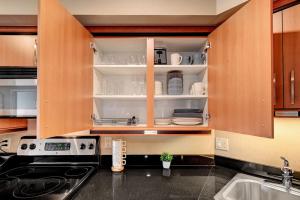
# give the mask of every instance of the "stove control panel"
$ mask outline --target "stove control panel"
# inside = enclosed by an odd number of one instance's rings
[[[19,144],[17,152],[18,155],[31,156],[43,156],[64,155],[95,155],[97,151],[96,150],[97,145],[96,144],[96,139],[92,138],[54,138],[52,139],[22,139]]]

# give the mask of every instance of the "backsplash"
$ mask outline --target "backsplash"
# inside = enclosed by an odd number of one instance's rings
[[[127,155],[158,155],[165,151],[173,154],[182,155],[214,155],[214,137],[213,133],[211,134],[201,134],[198,136],[181,136],[183,135],[175,136],[143,136],[113,137],[113,139],[122,139],[127,141]],[[106,137],[101,137],[101,155],[111,155],[111,148],[107,145],[105,143],[110,141],[110,138],[107,142]]]
[[[279,158],[281,156],[285,156],[290,162],[292,168],[297,171],[300,171],[300,162],[299,157],[300,147],[298,139],[300,135],[300,119],[290,118],[274,118],[274,138],[272,139],[215,130],[211,135],[187,136],[144,136],[114,137],[107,140],[103,136],[101,139],[101,155],[111,155],[111,147],[105,143],[109,142],[112,139],[123,139],[127,141],[127,155],[156,155],[166,151],[174,154],[183,155],[216,155],[272,166],[281,168],[282,162]],[[0,141],[4,138],[13,138],[8,152],[16,152],[19,141],[22,136],[36,134],[36,123],[34,119],[28,120],[28,131],[17,132],[0,135]],[[228,138],[229,147],[229,151],[215,150],[215,137]]]

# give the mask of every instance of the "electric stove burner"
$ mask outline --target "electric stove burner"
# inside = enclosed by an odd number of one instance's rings
[[[23,180],[19,182],[16,189],[14,190],[13,195],[15,198],[22,199],[29,199],[41,197],[55,192],[64,187],[66,183],[67,182],[65,178],[61,177],[57,177],[51,176],[53,177],[46,177],[38,179]]]
[[[65,176],[72,177],[79,177],[77,176],[85,175],[88,171],[90,169],[83,167],[79,168],[70,168],[70,169],[66,171]]]
[[[18,179],[16,178],[0,178],[0,194],[3,190],[4,191],[8,189],[13,188],[17,185]]]
[[[9,171],[4,174],[8,177],[21,177],[21,176],[34,173],[34,169],[32,168],[26,167],[22,167],[20,168],[16,168]]]

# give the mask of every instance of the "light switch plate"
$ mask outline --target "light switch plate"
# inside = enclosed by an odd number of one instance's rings
[[[229,139],[227,138],[216,137],[215,143],[215,147],[217,150],[228,151],[229,151]]]

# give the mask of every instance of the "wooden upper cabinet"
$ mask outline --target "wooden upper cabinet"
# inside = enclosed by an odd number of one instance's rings
[[[283,55],[283,50],[282,45],[283,47],[282,38],[282,12],[278,12],[273,14],[273,65],[274,69],[273,78],[273,100],[274,106],[276,109],[280,109],[284,107],[283,100],[283,90],[284,92],[283,86],[284,88],[283,79],[283,58],[282,53]]]
[[[22,35],[1,35],[0,38],[0,67],[31,67],[36,66],[36,56],[35,41],[36,37],[34,36]]]
[[[283,11],[283,47],[284,69],[284,83],[285,87],[284,94],[284,108],[300,108],[300,49],[300,5],[296,6],[292,7]]]
[[[0,119],[0,134],[2,133],[6,133],[8,132],[22,130],[27,129],[27,119]]]
[[[57,136],[73,132],[88,130],[92,128],[92,122],[91,118],[92,112],[92,72],[93,52],[89,45],[92,41],[92,37],[90,33],[69,13],[65,9],[58,0],[39,0],[38,30],[38,96],[37,133],[40,138],[45,138],[53,136]]]
[[[210,126],[214,129],[266,137],[273,137],[273,116],[272,93],[272,13],[272,5],[270,0],[252,0],[222,24],[209,35],[209,40],[212,46],[209,50],[208,68],[209,110],[211,115]]]

